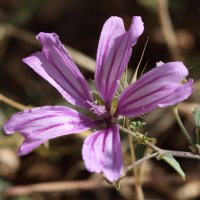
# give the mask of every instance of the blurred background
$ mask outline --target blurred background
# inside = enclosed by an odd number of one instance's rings
[[[131,170],[123,180],[119,191],[101,180],[101,176],[97,174],[92,174],[87,171],[82,160],[81,151],[83,141],[90,131],[78,134],[66,136],[50,140],[49,147],[42,145],[26,156],[18,157],[17,150],[23,140],[22,136],[18,133],[6,136],[2,127],[13,114],[27,108],[32,107],[50,105],[60,105],[71,106],[62,97],[59,92],[21,61],[22,59],[42,49],[40,44],[35,38],[39,32],[55,32],[66,47],[79,68],[88,81],[93,91],[94,89],[93,81],[97,48],[102,26],[110,16],[120,16],[123,20],[127,31],[131,23],[132,16],[141,16],[144,23],[145,28],[137,43],[133,48],[133,52],[128,67],[129,81],[131,79],[141,57],[147,39],[149,39],[139,70],[138,78],[147,62],[148,62],[145,72],[155,67],[155,63],[159,61],[165,62],[178,61],[184,62],[190,73],[187,78],[193,78],[196,89],[187,101],[179,104],[179,111],[182,119],[190,135],[195,141],[195,126],[192,114],[194,108],[200,106],[200,5],[200,1],[194,0],[169,1],[161,0],[51,0],[0,0],[0,138],[0,191],[15,186],[23,186],[9,191],[0,200],[6,199],[13,200],[63,200],[67,199],[76,200],[96,199],[100,200],[115,199],[134,199],[134,181]],[[177,159],[186,175],[185,181],[175,172],[173,168],[163,161],[150,160],[144,164],[142,169],[143,179],[142,179],[145,198],[155,200],[200,199],[200,164],[198,160],[179,158]],[[189,151],[189,145],[174,118],[172,112],[169,108],[161,109],[159,108],[146,115],[149,119],[134,118],[133,120],[145,121],[147,125],[141,129],[142,133],[148,132],[149,136],[157,139],[157,146],[164,149],[183,151]],[[121,133],[122,143],[122,150],[124,154],[124,159],[131,165],[127,135]],[[136,151],[137,159],[143,157],[145,146],[138,145]],[[10,99],[25,106],[22,106],[8,101]],[[32,185],[32,184],[45,183],[42,185]],[[30,185],[25,187],[22,185]]]

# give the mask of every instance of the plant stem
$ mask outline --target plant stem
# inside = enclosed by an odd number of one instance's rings
[[[180,157],[189,158],[196,159],[200,160],[200,156],[196,154],[191,152],[188,152],[174,151],[161,149],[157,147],[151,143],[147,141],[145,141],[145,145],[157,152],[164,153],[168,153],[176,157]]]
[[[138,165],[147,160],[157,156],[158,154],[158,152],[154,153],[144,157],[141,159],[137,161],[133,164],[127,167],[127,171],[129,171]]]
[[[172,109],[175,117],[179,125],[185,136],[190,144],[196,151],[197,153],[198,151],[197,147],[196,147],[188,133],[183,124],[179,116],[177,106],[175,105],[176,106],[171,106]]]
[[[191,158],[200,160],[200,156],[197,155],[189,152],[172,151],[169,150],[162,150],[162,153],[168,153],[174,156],[175,157],[180,157]],[[137,161],[133,164],[127,167],[127,171],[129,171],[138,165],[147,160],[155,157],[160,153],[157,152],[152,154],[151,154]]]
[[[200,160],[200,156],[194,153],[187,152],[175,151],[166,150],[162,150],[163,153],[168,153],[175,157],[179,157],[190,158]]]
[[[140,179],[142,182],[144,177],[145,171],[145,169],[148,168],[148,161],[147,160],[145,161],[141,164],[139,173],[140,175]],[[146,146],[143,156],[144,157],[148,156],[146,155],[151,155],[153,152],[154,151],[150,148]],[[149,142],[155,145],[156,145],[157,141],[156,139],[155,139],[153,140],[152,140]]]
[[[145,141],[144,144],[153,150],[157,152],[161,152],[163,150],[159,148],[150,142],[149,141]]]
[[[176,157],[180,157],[189,158],[196,159],[200,160],[200,155],[190,152],[186,152],[176,151],[167,150],[161,149],[150,142],[146,140],[145,140],[143,144],[150,148],[154,151],[160,153],[168,153]],[[119,125],[120,130],[125,131],[123,132],[130,134],[128,135],[132,135],[136,137],[136,136],[138,137],[143,134],[138,134],[137,132],[137,134],[131,131],[126,129],[127,128],[124,128]]]
[[[135,182],[136,180],[135,184],[136,198],[136,200],[144,200],[144,196],[142,188],[140,181],[140,178],[138,173],[138,169],[139,168],[135,167],[131,169],[133,169],[133,171],[135,178]],[[132,162],[135,163],[136,161],[134,148],[132,142],[132,137],[130,136],[134,135],[138,135],[136,133],[134,134],[128,135],[129,141],[130,150],[131,154]],[[131,132],[130,129],[128,118],[126,116],[126,125],[129,133]]]
[[[175,32],[173,28],[173,25],[170,16],[168,8],[168,1],[166,0],[157,0],[157,9],[158,17],[160,21],[161,26],[163,33],[163,35],[170,53],[173,60],[184,60],[184,58],[181,54],[177,38]]]
[[[135,138],[141,137],[140,136],[140,134],[133,132],[125,128],[120,125],[118,125],[120,130]]]

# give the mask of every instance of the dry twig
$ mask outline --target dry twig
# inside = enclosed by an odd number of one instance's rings
[[[9,25],[1,24],[2,27],[6,27],[6,33],[7,35],[23,41],[38,47],[42,47],[42,46],[35,38],[36,36],[37,35],[32,33],[15,27],[11,25]],[[96,63],[95,60],[88,56],[73,48],[69,46],[65,45],[64,45],[68,52],[71,56],[76,64],[77,64],[81,67],[91,72],[94,72]]]
[[[46,183],[42,183],[30,185],[19,186],[15,186],[8,189],[4,191],[0,191],[0,195],[3,197],[15,196],[33,194],[31,193],[40,192],[49,192],[47,193],[56,192],[86,190],[95,190],[103,188],[114,188],[108,184],[103,180],[99,181],[93,180],[82,180],[80,181],[65,181]],[[185,181],[183,181],[179,174],[169,174],[162,176],[145,176],[143,180],[142,181],[143,185],[156,185],[164,182],[167,183],[172,182],[178,184],[182,184],[189,181],[194,180],[199,180],[200,178],[200,174],[192,173],[194,174],[187,174],[187,177]],[[132,177],[126,177],[122,179],[121,184],[124,185],[134,185],[136,180]]]
[[[182,56],[179,48],[178,43],[175,32],[174,32],[172,23],[170,17],[168,9],[168,4],[167,0],[157,0],[158,8],[158,16],[160,20],[161,25],[163,30],[163,34],[165,38],[166,42],[167,45],[170,52],[171,56],[173,60],[179,60],[183,61],[183,57]]]

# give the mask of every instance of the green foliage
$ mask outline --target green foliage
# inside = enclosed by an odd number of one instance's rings
[[[134,130],[134,131],[138,131],[138,129],[147,124],[144,122],[140,123],[142,122],[138,121],[136,122],[130,122],[130,128]]]
[[[167,153],[166,154],[162,154],[161,158],[163,159],[177,171],[183,179],[184,181],[185,179],[185,174],[181,168],[179,164],[174,158],[171,154]]]
[[[146,141],[150,141],[154,139],[155,138],[151,138],[147,137],[147,133],[148,135],[147,131],[143,136],[143,139],[144,143],[146,139]]]

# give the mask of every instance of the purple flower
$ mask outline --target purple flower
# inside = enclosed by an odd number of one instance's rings
[[[105,105],[100,105],[94,99],[87,82],[60,41],[58,37],[55,33],[41,33],[37,35],[37,40],[42,43],[43,47],[42,52],[38,52],[22,60],[31,67],[37,73],[54,86],[68,102],[81,108],[88,110],[93,117],[89,117],[70,108],[61,106],[48,106],[30,109],[13,115],[10,119],[4,126],[5,132],[8,134],[18,131],[26,138],[19,149],[19,155],[25,155],[41,144],[45,141],[60,136],[75,133],[90,129],[99,129],[95,133],[87,137],[83,145],[82,154],[86,167],[90,172],[103,173],[108,180],[112,182],[117,180],[123,172],[123,159],[121,150],[118,121],[119,116],[134,117],[146,113],[154,109],[158,106],[163,107],[173,105],[187,98],[193,90],[192,85],[193,82],[191,78],[184,86],[179,84],[188,73],[186,67],[180,62],[174,62],[162,65],[151,70],[134,83],[127,87],[121,94],[118,100],[117,108],[111,114],[112,102],[118,88],[118,82],[128,63],[132,51],[132,47],[137,41],[138,37],[142,34],[144,27],[140,17],[133,17],[131,26],[128,32],[125,31],[122,19],[118,17],[110,17],[103,26],[98,47],[96,69],[94,82],[97,90]]]

